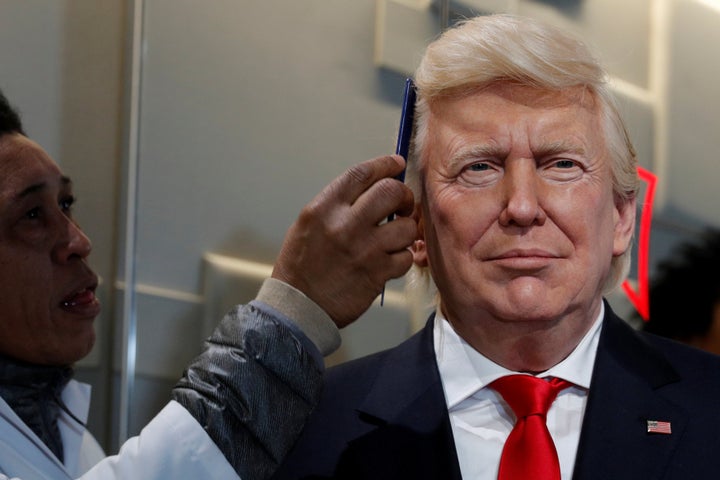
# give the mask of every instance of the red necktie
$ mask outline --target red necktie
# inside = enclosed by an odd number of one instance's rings
[[[557,378],[548,381],[529,375],[515,374],[498,379],[489,386],[499,392],[515,413],[517,421],[504,446],[500,462],[498,480],[560,480],[560,467],[556,449],[546,425],[546,413],[559,392],[573,384]]]

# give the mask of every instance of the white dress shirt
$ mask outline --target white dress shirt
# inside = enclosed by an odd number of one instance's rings
[[[515,417],[511,409],[498,393],[487,387],[491,382],[503,376],[515,373],[493,362],[475,350],[455,332],[438,309],[434,329],[434,342],[437,362],[448,407],[461,472],[464,479],[481,480],[497,480],[498,468],[503,445],[514,425]],[[582,421],[595,358],[604,310],[602,305],[599,315],[592,327],[571,354],[561,362],[537,377],[558,377],[571,382],[575,385],[560,392],[548,411],[547,425],[558,452],[562,479],[570,479],[574,466]]]

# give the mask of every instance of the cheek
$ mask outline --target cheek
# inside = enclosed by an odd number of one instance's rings
[[[430,266],[431,271],[437,285],[442,289],[442,279],[450,278],[476,260],[479,248],[483,245],[483,238],[498,216],[482,205],[488,205],[488,201],[480,201],[476,195],[453,196],[447,195],[437,197],[427,203],[425,214],[425,265]]]
[[[438,236],[455,245],[469,247],[475,244],[479,238],[498,217],[498,213],[494,207],[498,202],[490,199],[485,195],[474,192],[457,192],[449,190],[436,196],[430,204],[430,210],[429,214]]]
[[[51,310],[53,306],[52,283],[52,277],[46,270],[34,268],[29,262],[26,269],[13,271],[12,279],[8,279],[8,273],[5,269],[0,277],[0,310],[2,314],[3,330],[13,332],[13,341],[27,343],[37,343],[41,337],[52,330]]]
[[[4,334],[0,340],[0,352],[7,355],[29,362],[34,363],[39,360],[38,356],[43,354],[43,346],[48,330],[48,324],[38,318],[37,312],[29,312],[21,302],[8,302],[3,299],[0,306],[3,310],[3,315],[1,327],[3,331],[12,332],[12,336]]]
[[[613,254],[615,243],[615,229],[617,214],[613,206],[611,199],[607,200],[599,199],[598,201],[586,203],[584,207],[573,212],[573,218],[583,218],[584,222],[579,222],[580,228],[575,231],[575,238],[583,238],[582,243],[587,245],[592,260],[599,260],[611,257]],[[588,212],[593,212],[593,214],[588,214]]]

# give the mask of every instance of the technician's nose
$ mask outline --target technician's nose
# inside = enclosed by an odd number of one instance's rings
[[[75,258],[84,259],[90,255],[92,248],[92,244],[89,238],[75,221],[66,217],[66,221],[63,226],[64,230],[55,247],[54,255],[56,262],[65,263]]]

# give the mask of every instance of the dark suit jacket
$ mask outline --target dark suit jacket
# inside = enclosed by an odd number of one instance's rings
[[[575,467],[574,479],[631,480],[666,479],[720,479],[720,357],[674,342],[635,331],[614,314],[607,303]],[[449,418],[433,349],[431,316],[425,328],[397,347],[328,369],[322,398],[294,449],[273,478],[277,480],[324,478],[381,480],[386,479],[461,479]],[[671,422],[671,434],[647,433],[647,419]]]

